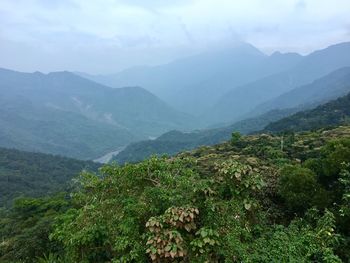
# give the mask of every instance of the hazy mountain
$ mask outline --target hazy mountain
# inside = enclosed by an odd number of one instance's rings
[[[292,53],[286,54],[276,53],[270,56],[264,54],[254,47],[248,44],[242,43],[227,49],[212,51],[200,54],[172,62],[168,64],[152,67],[138,67],[126,70],[118,74],[102,76],[96,76],[82,75],[96,81],[113,87],[134,86],[140,86],[152,92],[176,108],[194,114],[200,114],[211,107],[220,97],[224,93],[233,88],[253,81],[272,74],[286,70],[296,65],[302,58],[300,55]]]
[[[281,73],[276,74],[254,81],[249,84],[234,88],[224,95],[220,99],[215,106],[210,109],[203,117],[210,122],[224,122],[236,120],[241,118],[247,114],[260,104],[277,97],[282,94],[287,92],[299,86],[307,84],[340,68],[350,66],[350,43],[343,43],[334,45],[322,50],[314,52],[309,55],[304,57],[292,68]],[[262,112],[256,112],[257,115]]]
[[[277,97],[272,100],[262,104],[257,107],[252,113],[268,111],[272,109],[276,109],[291,108],[301,105],[314,105],[324,103],[330,100],[337,98],[346,94],[350,92],[350,67],[346,67],[337,70],[321,78],[316,80],[310,84],[299,87]]]
[[[152,136],[157,136],[169,130],[190,127],[194,124],[194,119],[187,115],[177,112],[155,96],[142,88],[129,88],[113,89],[80,77],[68,72],[59,72],[46,74],[38,73],[23,73],[2,69],[0,69],[0,90],[1,94],[0,101],[0,146],[13,147],[25,150],[36,151],[65,155],[82,158],[94,158],[108,151],[127,144],[133,141]]]
[[[220,128],[194,131],[185,133],[178,131],[171,131],[162,135],[154,140],[149,140],[132,143],[117,155],[113,159],[122,164],[126,162],[135,162],[143,160],[153,155],[160,155],[165,154],[172,155],[182,151],[194,149],[199,146],[208,145],[213,145],[230,139],[232,132],[237,131],[243,134],[248,134],[262,129],[269,123],[280,119],[296,112],[298,109],[288,109],[284,110],[274,110],[258,117],[240,121],[229,126]]]
[[[318,129],[331,126],[346,125],[350,125],[350,92],[349,94],[336,100],[331,101],[325,104],[319,106],[311,110],[303,111],[297,113],[293,115],[271,123],[263,130],[266,131],[272,132],[293,131],[301,131]]]
[[[306,107],[311,107],[311,105],[316,105],[315,101],[308,100],[308,103],[304,105],[300,104],[298,107],[286,109],[276,109],[254,118],[243,120],[226,127],[213,129],[203,130],[187,133],[176,131],[172,131],[164,134],[157,139],[132,143],[129,145],[113,159],[119,163],[132,162],[140,161],[154,155],[160,155],[165,154],[172,155],[182,151],[194,149],[199,146],[216,144],[230,139],[232,132],[237,131],[244,134],[260,131],[267,132],[296,131],[318,129],[330,126],[335,126],[350,123],[350,94],[346,96],[319,106],[311,110],[302,110]],[[309,86],[307,95],[312,94],[318,91],[318,95],[315,93],[315,99],[321,98],[323,94],[329,94],[333,96],[342,93],[346,88],[350,92],[350,86],[344,84],[348,77],[349,68],[344,68],[333,73],[326,77],[314,82],[313,84]],[[329,92],[329,84],[333,84],[334,90],[333,94]],[[323,83],[324,85],[319,85],[316,83]],[[289,96],[293,100],[295,96]],[[334,84],[340,84],[335,87]],[[321,87],[328,87],[324,89]]]

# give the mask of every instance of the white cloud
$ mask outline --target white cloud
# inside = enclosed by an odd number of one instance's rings
[[[35,50],[38,57],[46,58],[49,53],[51,60],[43,59],[41,65],[33,61],[33,69],[48,70],[60,69],[111,72],[136,64],[159,63],[209,47],[227,45],[237,40],[245,40],[268,52],[275,50],[307,52],[336,42],[349,41],[349,26],[350,0],[344,0],[234,0],[103,0],[99,1],[91,0],[0,0],[0,37],[3,41],[0,53],[2,60],[1,66],[15,65],[19,68],[23,65],[30,65],[30,56],[26,56],[28,61],[24,63],[22,58],[16,57],[15,47],[10,49],[5,43],[18,43],[14,46],[34,47],[27,52]],[[79,61],[79,57],[84,61],[91,61],[87,64]],[[107,56],[106,52],[114,52]]]

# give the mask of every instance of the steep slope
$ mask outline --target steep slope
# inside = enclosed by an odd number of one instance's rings
[[[272,109],[277,109],[290,108],[295,107],[299,105],[314,105],[324,103],[328,101],[347,94],[350,90],[350,67],[346,67],[337,70],[321,78],[316,80],[310,84],[299,87],[288,92],[270,101],[256,107],[252,113],[252,114],[261,112],[265,112]]]
[[[188,115],[177,112],[153,95],[142,88],[129,88],[113,89],[80,77],[68,72],[60,72],[47,74],[37,73],[22,73],[1,69],[0,74],[0,120],[1,124],[0,131],[0,146],[15,147],[20,149],[65,155],[80,158],[95,158],[118,147],[126,145],[130,142],[151,136],[157,136],[169,130],[186,128],[194,123],[193,119]]]
[[[320,128],[332,126],[346,125],[350,124],[350,92],[348,95],[327,103],[319,106],[311,110],[303,111],[297,113],[293,115],[271,123],[265,127],[264,131],[272,132],[293,131],[300,131],[320,129]]]
[[[211,107],[222,94],[233,88],[272,74],[278,72],[289,69],[300,61],[301,56],[297,54],[281,54],[277,53],[271,56],[267,56],[249,44],[242,43],[227,49],[210,51],[203,53],[167,64],[154,67],[140,67],[129,69],[115,75],[99,76],[89,76],[94,80],[112,87],[135,86],[140,86],[152,92],[176,108],[194,114],[200,114]]]
[[[4,147],[48,153],[57,154],[74,157],[82,159],[88,159],[99,156],[108,151],[114,150],[116,146],[121,146],[143,137],[136,136],[124,129],[101,122],[92,120],[82,115],[72,112],[59,110],[45,107],[35,106],[29,103],[17,101],[20,103],[20,107],[13,107],[0,110],[0,145]]]
[[[213,145],[230,139],[232,132],[236,131],[244,134],[248,134],[262,129],[269,123],[275,121],[292,114],[298,110],[296,109],[290,109],[286,110],[274,110],[258,117],[240,121],[227,127],[197,131],[185,133],[178,131],[172,131],[164,134],[154,140],[143,141],[132,143],[129,145],[122,151],[115,156],[113,160],[121,164],[128,162],[135,162],[143,160],[153,155],[163,155],[161,154],[173,155],[181,151],[190,150],[203,145]]]
[[[67,189],[69,181],[80,173],[84,168],[95,172],[100,165],[89,161],[81,161],[63,157],[37,153],[19,151],[10,149],[0,148],[0,207],[10,205],[13,199],[20,196],[29,196],[36,197],[50,194]]]
[[[269,76],[238,88],[234,88],[224,95],[221,98],[214,107],[203,116],[208,122],[225,122],[237,120],[248,114],[257,106],[263,103],[279,96],[299,86],[307,84],[340,68],[350,66],[350,43],[343,43],[334,45],[322,50],[314,52],[304,58],[295,66],[287,71]],[[255,116],[262,113],[263,112],[255,112]]]

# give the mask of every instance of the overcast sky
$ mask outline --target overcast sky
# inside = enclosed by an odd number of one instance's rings
[[[0,66],[23,71],[34,71],[39,70],[44,72],[61,70],[82,71],[92,73],[111,73],[136,65],[153,65],[170,61],[174,59],[208,49],[228,47],[238,41],[247,41],[267,53],[277,50],[284,51],[296,51],[304,54],[339,42],[350,41],[350,0],[0,0]]]

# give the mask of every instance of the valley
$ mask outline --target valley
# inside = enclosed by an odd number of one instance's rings
[[[247,1],[83,1],[79,0],[53,1],[42,0],[18,1],[2,0],[0,7],[0,263],[167,263],[314,262],[335,263],[350,262],[350,45],[348,16],[350,4],[343,0],[325,1]]]

